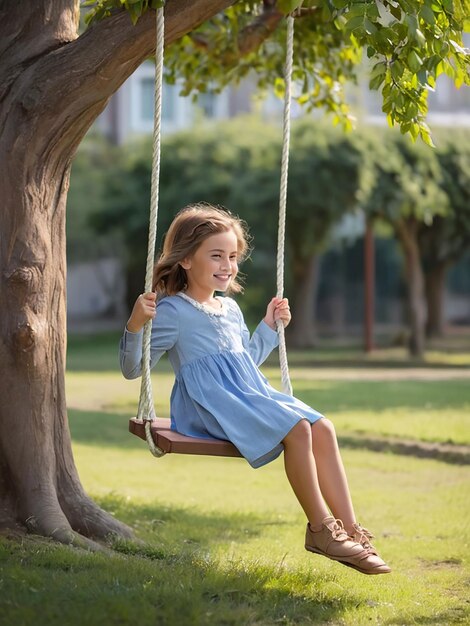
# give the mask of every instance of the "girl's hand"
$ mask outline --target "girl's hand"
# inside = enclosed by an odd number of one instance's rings
[[[135,303],[129,319],[126,326],[127,330],[133,333],[139,332],[143,327],[147,321],[153,319],[156,314],[156,294],[152,292],[148,292],[140,295],[137,299]]]
[[[281,320],[284,326],[287,327],[291,320],[291,315],[288,300],[287,298],[279,298],[275,297],[269,302],[264,320],[264,321],[271,329],[276,330],[276,324],[277,320]]]

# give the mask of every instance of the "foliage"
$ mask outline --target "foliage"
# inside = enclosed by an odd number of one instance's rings
[[[91,7],[85,17],[85,23],[89,24],[93,22],[111,16],[114,10],[124,9],[128,12],[134,25],[140,17],[149,9],[157,9],[165,4],[165,0],[86,0],[80,4],[84,7]]]
[[[100,210],[106,200],[109,169],[119,156],[119,149],[110,145],[107,141],[98,136],[90,136],[83,143],[73,163],[71,179],[67,202],[67,257],[69,262],[88,261],[110,255],[115,255],[120,248],[120,233],[98,237],[96,232],[90,227],[90,216]]]
[[[470,248],[470,133],[461,129],[458,131],[446,132],[446,137],[438,147],[436,154],[442,173],[441,187],[449,199],[449,209],[446,216],[436,216],[431,224],[423,224],[419,234],[420,247],[425,269],[429,270],[436,264],[448,264],[453,263],[463,256]]]
[[[277,128],[250,118],[244,118],[179,133],[164,139],[161,178],[159,233],[163,235],[177,210],[189,203],[203,201],[226,206],[247,221],[255,240],[253,262],[248,261],[243,269],[248,274],[253,296],[253,316],[260,315],[259,303],[267,300],[275,290],[275,259],[279,197],[279,164],[281,148],[280,134]],[[347,211],[357,207],[364,172],[360,138],[356,135],[345,136],[336,129],[326,128],[311,122],[305,121],[294,125],[291,156],[287,216],[289,259],[287,267],[301,265],[309,256],[322,250],[326,243],[333,224]],[[145,267],[145,250],[147,238],[151,152],[150,140],[126,150],[122,163],[109,171],[108,190],[102,208],[93,216],[93,223],[98,232],[121,231],[124,235],[128,252],[128,264],[137,269]],[[140,284],[130,289],[129,304],[141,288]]]
[[[297,100],[308,109],[322,107],[333,113],[336,122],[341,121],[347,129],[352,122],[344,96],[344,84],[355,80],[364,49],[370,61],[370,88],[382,92],[382,106],[390,125],[398,125],[403,133],[409,133],[415,140],[418,135],[427,143],[432,145],[429,129],[425,122],[428,92],[434,90],[437,77],[443,73],[450,75],[457,87],[470,84],[470,56],[462,41],[462,34],[470,25],[470,0],[386,0],[380,3],[375,0],[278,0],[249,0],[236,2],[223,13],[215,16],[168,48],[166,55],[166,78],[171,84],[182,78],[184,95],[218,89],[251,73],[256,74],[261,89],[271,86],[281,95],[283,91],[284,28],[276,28],[283,14],[297,9],[293,76],[298,90]],[[117,6],[125,6],[134,20],[152,4],[149,0],[100,0],[85,3],[94,5],[88,21],[104,18]]]
[[[436,154],[421,144],[412,144],[396,133],[390,132],[383,133],[378,131],[374,137],[370,137],[368,150],[373,163],[374,173],[373,178],[374,182],[362,206],[370,217],[379,217],[394,226],[407,220],[418,223],[423,222],[430,225],[435,215],[445,215],[448,209],[449,201],[441,186],[443,177]]]

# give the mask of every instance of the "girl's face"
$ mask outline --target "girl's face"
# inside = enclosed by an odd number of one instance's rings
[[[237,249],[237,237],[233,230],[213,235],[205,239],[193,255],[181,262],[181,266],[186,270],[189,291],[200,297],[211,297],[214,291],[225,291],[238,274]]]

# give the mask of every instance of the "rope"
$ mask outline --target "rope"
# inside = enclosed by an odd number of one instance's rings
[[[287,195],[290,131],[291,109],[292,79],[294,28],[294,19],[290,14],[287,18],[287,29],[286,58],[284,70],[285,86],[283,124],[283,138],[281,164],[280,195],[279,208],[278,239],[277,264],[277,297],[282,299],[284,290],[284,268],[285,246],[285,230]],[[293,394],[289,373],[285,340],[285,331],[282,321],[277,321],[277,328],[279,339],[279,353],[282,387],[284,392],[290,395]]]
[[[164,48],[164,6],[156,10],[156,53],[155,92],[152,168],[151,183],[151,193],[148,248],[145,281],[145,292],[150,292],[152,288],[153,270],[155,255],[158,212],[160,164],[161,146],[161,122]],[[151,423],[156,417],[155,413],[150,372],[151,348],[151,339],[152,321],[150,319],[144,326],[143,338],[142,379],[137,418],[144,420],[146,439],[151,453],[158,458],[166,453],[155,444],[151,435]]]

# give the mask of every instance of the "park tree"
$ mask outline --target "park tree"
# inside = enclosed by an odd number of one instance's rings
[[[426,334],[430,337],[438,337],[444,335],[444,293],[447,273],[450,267],[457,262],[470,248],[470,134],[460,129],[459,133],[446,131],[446,135],[438,144],[436,152],[442,175],[441,186],[448,198],[448,209],[445,215],[436,215],[430,223],[422,223],[418,233],[418,242],[424,274],[427,309]]]
[[[423,144],[412,144],[405,138],[394,133],[379,133],[370,146],[375,169],[374,182],[364,205],[365,213],[372,219],[378,218],[390,225],[403,253],[405,270],[404,275],[407,288],[407,304],[410,331],[409,342],[410,354],[420,359],[424,356],[425,341],[426,309],[425,282],[419,240],[419,236],[426,225],[430,225],[441,216],[445,216],[449,209],[449,200],[442,187],[443,175],[435,151],[430,150]]]
[[[66,340],[65,297],[65,209],[72,159],[80,142],[113,93],[155,49],[154,7],[160,2],[148,0],[98,0],[91,9],[92,26],[81,33],[79,0],[31,0],[27,6],[13,0],[0,0],[0,190],[1,204],[0,259],[0,299],[1,307],[0,360],[2,367],[0,386],[0,525],[7,528],[22,527],[66,543],[92,543],[84,537],[104,538],[110,534],[129,536],[131,530],[98,507],[84,492],[74,464],[67,421],[64,381]],[[353,79],[363,47],[373,63],[370,86],[383,92],[383,106],[391,123],[399,124],[404,131],[429,141],[429,133],[424,121],[427,89],[433,87],[438,73],[448,72],[458,84],[468,80],[468,58],[461,39],[469,11],[465,0],[392,0],[383,2],[343,0],[306,0],[299,12],[294,78],[301,88],[298,97],[307,106],[321,105],[349,123],[341,89],[348,79]],[[250,0],[234,3],[230,0],[167,0],[165,42],[168,52],[168,81],[183,73],[187,92],[233,79],[255,68],[265,85],[276,77],[276,87],[282,91],[280,75],[283,54],[280,42],[283,15],[302,4],[297,0]]]

